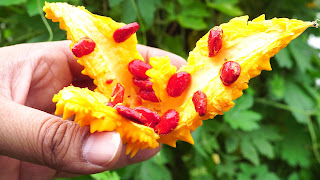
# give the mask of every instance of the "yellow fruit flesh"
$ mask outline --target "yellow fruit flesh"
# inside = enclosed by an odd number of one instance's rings
[[[176,109],[180,115],[179,125],[169,134],[159,136],[150,128],[132,122],[122,117],[112,108],[106,106],[115,83],[121,83],[125,88],[125,98],[123,104],[132,107],[138,106],[137,88],[132,84],[132,76],[128,70],[128,63],[135,59],[142,59],[136,48],[137,41],[135,34],[123,43],[115,43],[112,38],[113,32],[124,24],[115,22],[109,18],[91,14],[82,7],[78,8],[64,3],[46,3],[44,10],[47,14],[46,17],[55,21],[59,21],[61,28],[67,30],[68,38],[73,41],[72,45],[84,36],[93,39],[97,46],[93,53],[82,57],[77,61],[85,67],[83,73],[89,75],[97,86],[96,92],[87,92],[90,90],[71,87],[67,87],[54,97],[53,101],[58,103],[56,114],[64,113],[64,119],[76,114],[76,122],[82,125],[90,125],[91,132],[99,131],[116,131],[120,133],[124,143],[127,143],[127,154],[131,152],[131,157],[140,149],[157,147],[161,142],[175,147],[177,139],[194,144],[190,133],[202,124],[202,120],[209,119],[228,110],[234,105],[233,100],[241,96],[243,90],[247,88],[249,79],[259,75],[262,70],[271,70],[269,59],[292,40],[298,36],[307,28],[313,25],[313,23],[287,19],[283,18],[279,19],[265,20],[263,15],[249,22],[248,15],[232,19],[227,23],[219,25],[223,29],[222,48],[215,57],[208,57],[208,49],[207,44],[208,34],[204,35],[198,42],[194,50],[190,52],[187,65],[178,70],[191,73],[192,79],[191,83],[185,92],[177,98],[169,97],[166,91],[166,85],[172,75],[176,72],[176,68],[170,64],[168,57],[155,57],[150,59],[150,64],[154,67],[146,72],[153,83],[153,88],[161,102],[153,103],[143,100],[142,105],[162,114],[169,109]],[[224,86],[219,78],[221,65],[226,61],[237,61],[241,66],[241,73],[238,79],[230,86]],[[195,110],[192,100],[192,94],[200,89],[208,96],[208,111],[206,116],[200,117]],[[110,85],[106,84],[106,79],[115,79]]]

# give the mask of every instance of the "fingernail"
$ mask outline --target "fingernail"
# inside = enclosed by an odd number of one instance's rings
[[[115,157],[120,147],[121,139],[119,133],[115,132],[95,132],[89,136],[84,144],[83,149],[83,156],[86,161],[90,163],[95,165],[104,166],[110,163]]]

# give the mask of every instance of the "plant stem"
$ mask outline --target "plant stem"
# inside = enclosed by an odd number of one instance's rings
[[[41,7],[40,0],[37,0],[37,4],[40,15],[42,20],[48,31],[49,35],[49,37],[47,41],[52,41],[53,39],[53,33],[51,28],[49,24],[48,23],[48,22],[45,17]]]
[[[140,27],[141,27],[142,35],[143,35],[142,42],[143,45],[147,45],[147,38],[145,28],[143,21],[141,17],[135,1],[136,0],[131,0],[131,2],[136,13]]]
[[[274,107],[280,109],[286,110],[291,112],[295,112],[309,116],[312,115],[316,115],[320,114],[320,112],[314,111],[308,111],[296,108],[285,104],[279,103],[275,101],[270,101],[263,98],[255,98],[255,101],[259,103]]]
[[[312,142],[312,148],[316,159],[319,164],[320,164],[320,155],[318,149],[317,139],[314,128],[312,122],[311,118],[312,117],[308,116],[308,120],[307,121],[308,127]]]

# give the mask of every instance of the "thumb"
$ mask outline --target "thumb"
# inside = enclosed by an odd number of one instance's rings
[[[76,174],[89,174],[104,171],[113,167],[117,162],[120,156],[122,148],[122,144],[120,136],[117,132],[103,132],[90,134],[88,127],[81,128],[72,121],[64,121],[60,118],[35,109],[20,105],[1,97],[0,98],[1,103],[0,108],[0,154],[25,161],[47,166],[60,171]]]

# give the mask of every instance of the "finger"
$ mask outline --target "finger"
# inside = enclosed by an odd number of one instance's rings
[[[124,165],[135,162],[135,160],[124,162],[124,154],[120,153],[123,151],[120,135],[116,132],[103,132],[90,134],[88,127],[80,127],[72,121],[64,121],[57,117],[48,114],[41,111],[26,107],[0,97],[1,102],[0,109],[0,122],[2,127],[0,129],[0,154],[25,161],[47,166],[56,170],[74,174],[90,174],[107,170],[113,168],[116,164],[120,164]],[[140,161],[151,156],[139,157],[136,161]],[[153,155],[154,153],[149,154]]]
[[[185,59],[177,55],[160,49],[147,46],[143,45],[137,45],[137,48],[139,52],[145,60],[147,62],[149,62],[149,58],[151,57],[158,56],[162,57],[164,56],[168,56],[170,60],[172,65],[177,66],[175,67],[179,68],[187,63]]]

